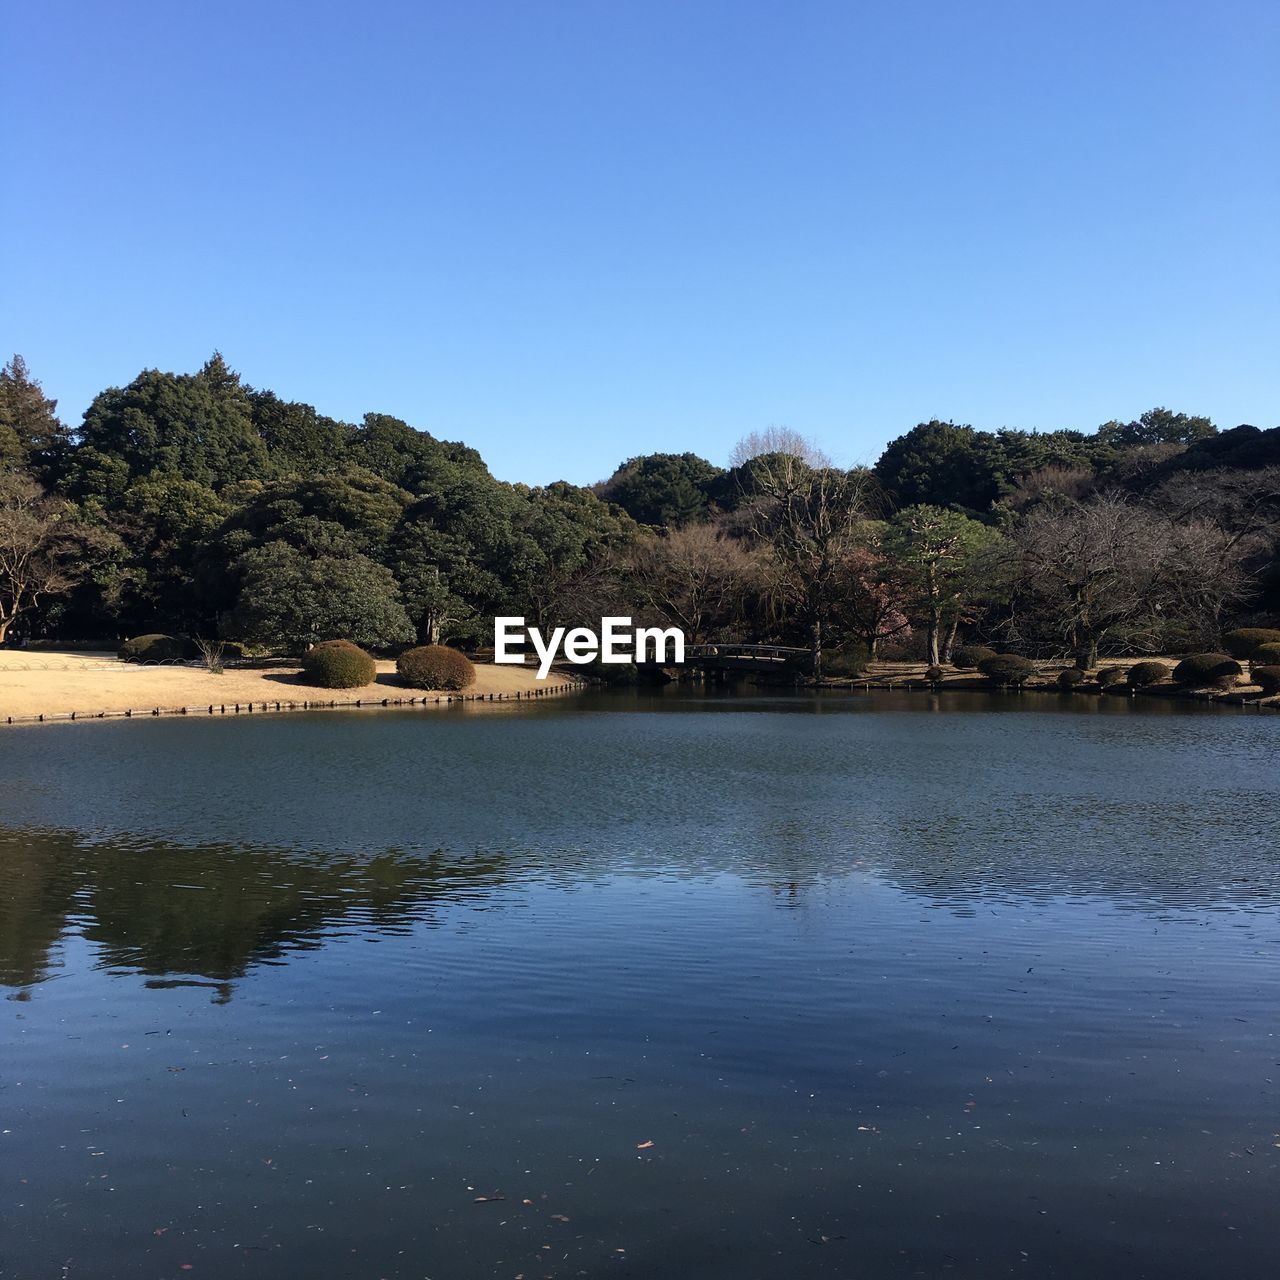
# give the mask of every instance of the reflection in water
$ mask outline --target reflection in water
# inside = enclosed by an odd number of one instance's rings
[[[147,844],[87,846],[68,834],[8,833],[0,845],[0,983],[26,988],[47,978],[55,965],[52,951],[68,928],[94,945],[99,966],[160,979],[177,975],[206,980],[224,999],[251,966],[278,961],[288,952],[318,945],[323,937],[349,928],[390,935],[433,924],[436,903],[474,899],[505,879],[502,856],[453,860],[440,855],[407,856],[392,852],[362,860],[349,857],[320,857],[249,848],[200,847],[179,849]]]

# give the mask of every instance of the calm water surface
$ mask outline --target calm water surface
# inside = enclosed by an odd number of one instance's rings
[[[99,1278],[835,1277],[923,1276],[1272,1277],[1280,1251],[1280,768],[1280,718],[1119,699],[906,695],[822,698],[580,698],[518,709],[352,713],[33,727],[0,736],[0,1278]]]

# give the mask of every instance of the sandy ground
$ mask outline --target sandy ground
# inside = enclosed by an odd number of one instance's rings
[[[423,690],[406,688],[397,678],[393,661],[379,662],[377,683],[360,690],[326,690],[303,684],[297,671],[286,667],[263,669],[230,668],[219,675],[191,666],[141,666],[120,662],[110,653],[73,653],[0,650],[0,724],[9,717],[62,716],[73,712],[82,717],[131,710],[138,713],[236,704],[369,701],[428,696]],[[500,695],[506,698],[568,688],[572,682],[554,672],[544,681],[538,681],[532,667],[478,665],[476,683],[465,691],[465,697]]]

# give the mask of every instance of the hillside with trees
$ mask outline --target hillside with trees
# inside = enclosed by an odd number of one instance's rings
[[[1217,428],[1208,418],[1156,408],[1134,420],[1069,431],[984,430],[934,419],[893,438],[872,468],[840,469],[797,434],[778,429],[746,437],[724,467],[690,453],[630,457],[597,486],[504,484],[475,451],[374,411],[352,424],[248,386],[217,353],[195,374],[143,370],[127,386],[104,389],[72,428],[18,355],[0,371],[0,641],[104,642],[152,632],[233,640],[280,653],[339,636],[385,652],[443,640],[467,649],[489,644],[494,614],[524,615],[536,625],[587,624],[613,612],[682,627],[691,640],[777,642],[810,649],[816,670],[840,671],[870,655],[945,662],[962,641],[1030,657],[1071,657],[1083,668],[1110,654],[1180,653],[1216,648],[1230,627],[1272,624],[1280,610],[1280,428]]]

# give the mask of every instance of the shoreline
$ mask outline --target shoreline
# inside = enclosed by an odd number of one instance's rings
[[[454,692],[413,689],[400,683],[393,662],[380,661],[375,683],[358,690],[329,690],[305,684],[292,664],[232,667],[220,674],[183,664],[145,666],[122,662],[110,653],[0,651],[0,726],[165,717],[281,714],[296,711],[400,709],[475,704],[514,704],[604,687],[557,666],[546,681],[537,680],[533,667],[477,664],[477,681],[467,690]],[[925,663],[874,663],[861,676],[830,678],[808,691],[958,693],[1010,694],[1024,692],[1086,698],[1146,697],[1230,707],[1243,711],[1280,712],[1280,696],[1266,698],[1248,685],[1229,690],[1192,690],[1168,684],[1111,691],[1088,685],[1067,690],[1056,686],[1056,670],[1042,672],[1018,689],[998,689],[977,672],[952,670],[937,685],[923,679]],[[1103,665],[1127,666],[1127,661]]]
[[[1188,701],[1260,711],[1280,712],[1280,695],[1266,697],[1258,686],[1243,684],[1227,690],[1189,688],[1166,682],[1137,689],[1120,686],[1103,689],[1091,683],[1064,690],[1056,684],[1056,676],[1065,666],[1041,672],[1018,688],[997,688],[976,671],[951,669],[940,683],[935,684],[924,679],[927,663],[871,663],[863,675],[825,680],[820,688],[870,691],[879,690],[904,690],[920,692],[1010,693],[1027,692],[1073,697],[1112,698],[1155,698],[1171,701]],[[1127,670],[1137,659],[1102,661],[1100,668],[1112,667]],[[1156,657],[1171,668],[1180,660],[1176,657]]]
[[[586,683],[561,671],[540,682],[531,668],[477,664],[476,682],[466,690],[453,692],[416,689],[399,683],[393,662],[379,662],[376,682],[360,689],[330,690],[305,683],[294,666],[230,667],[221,674],[182,664],[148,666],[125,663],[106,653],[39,652],[0,650],[0,726],[185,716],[214,716],[350,709],[373,709],[525,702],[586,689]]]

